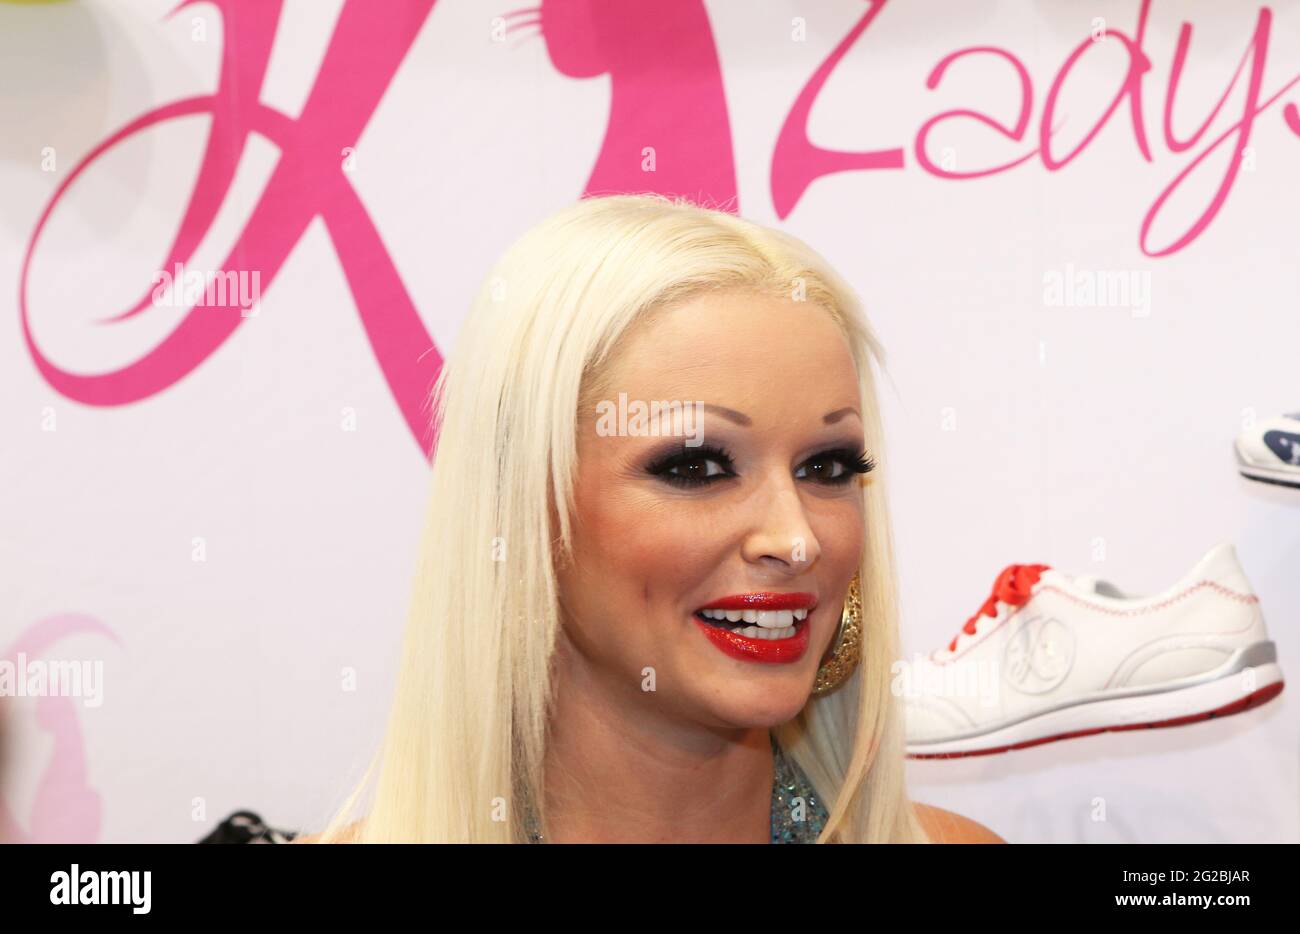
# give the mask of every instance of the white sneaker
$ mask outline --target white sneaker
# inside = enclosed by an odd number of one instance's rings
[[[1094,577],[1067,575],[1043,565],[1013,565],[1002,571],[988,600],[945,649],[895,665],[894,692],[905,700],[907,752],[913,758],[939,758],[992,753],[1105,731],[1170,726],[1241,712],[1278,696],[1284,681],[1258,602],[1230,543],[1212,549],[1180,582],[1155,596],[1133,597]]]
[[[1234,443],[1240,473],[1250,479],[1300,488],[1300,412],[1271,419],[1240,433]]]

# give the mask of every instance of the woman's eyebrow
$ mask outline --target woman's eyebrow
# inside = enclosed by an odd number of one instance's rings
[[[709,403],[704,403],[703,407],[706,411],[710,411],[736,424],[746,427],[752,426],[752,420],[747,416],[733,409]],[[856,408],[849,406],[827,413],[822,419],[825,424],[833,424],[848,414],[860,416]]]
[[[703,403],[703,409],[714,413],[734,423],[744,427],[748,427],[752,425],[752,420],[747,416],[735,410],[721,406],[709,403]]]
[[[832,424],[838,421],[847,414],[851,414],[856,416],[861,417],[856,408],[851,406],[848,406],[829,413],[823,416],[823,422],[827,424]]]

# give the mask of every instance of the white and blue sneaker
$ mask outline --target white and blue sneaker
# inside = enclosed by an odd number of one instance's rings
[[[1239,434],[1235,442],[1235,450],[1240,474],[1257,481],[1300,488],[1300,412],[1273,418]]]
[[[1283,675],[1257,599],[1230,545],[1225,543],[1211,550],[1176,584],[1152,596],[1132,596],[1093,576],[1069,575],[1044,565],[1011,565],[1001,573],[987,601],[944,649],[897,663],[892,688],[905,707],[907,754],[914,758],[944,758],[994,753],[1103,732],[1181,725],[1238,713],[1268,702],[1283,690]]]

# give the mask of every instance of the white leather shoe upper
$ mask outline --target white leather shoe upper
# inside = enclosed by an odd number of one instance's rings
[[[1243,650],[1269,640],[1258,601],[1230,543],[1212,549],[1177,583],[1154,596],[1128,596],[1111,584],[1090,576],[1070,576],[1050,568],[1041,571],[1021,605],[997,600],[995,616],[978,616],[972,634],[962,631],[950,647],[896,666],[895,691],[905,702],[908,745],[955,740],[1070,705],[1114,697],[1139,695],[1214,672]]]

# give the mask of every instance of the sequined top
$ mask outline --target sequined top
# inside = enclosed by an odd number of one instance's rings
[[[787,758],[773,738],[775,768],[771,820],[771,843],[815,843],[824,827],[828,817],[828,813],[808,778],[793,760]]]
[[[825,825],[828,815],[826,810],[808,778],[793,760],[786,757],[772,736],[775,771],[771,805],[770,842],[774,844],[799,843],[815,843]],[[544,842],[530,814],[526,822],[530,843]]]

